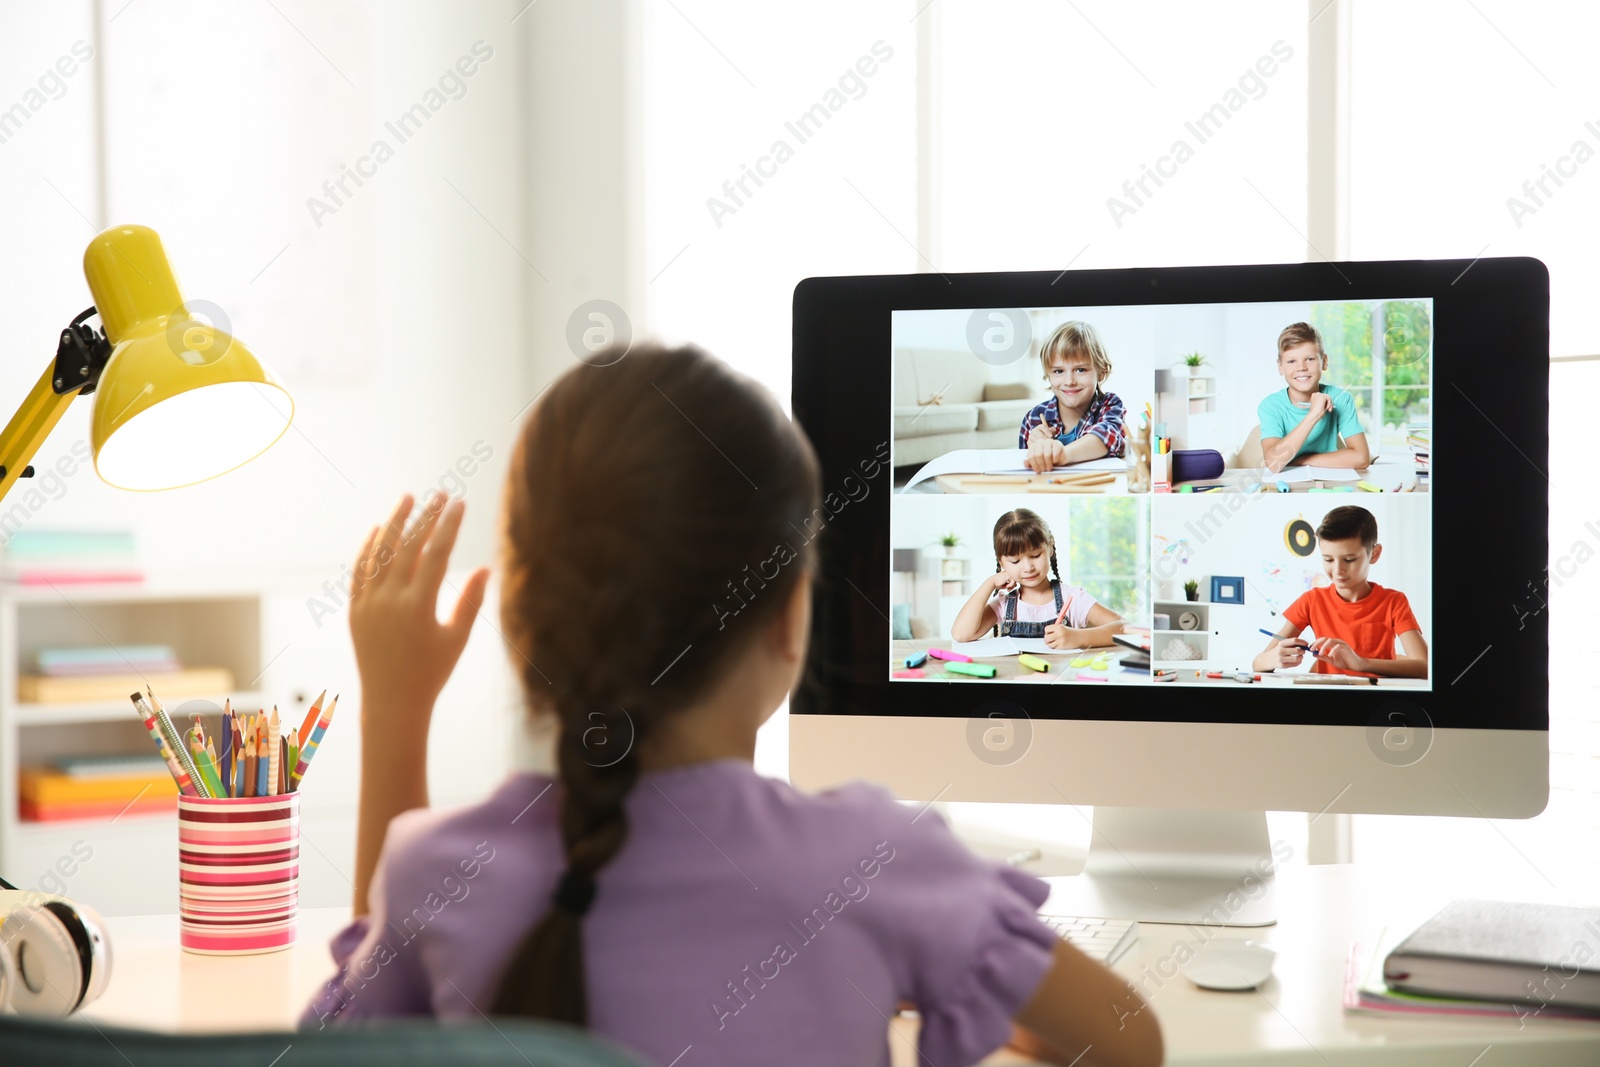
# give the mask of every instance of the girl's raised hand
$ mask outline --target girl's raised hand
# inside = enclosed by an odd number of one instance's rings
[[[1046,625],[1044,639],[1046,646],[1055,649],[1068,649],[1076,646],[1070,642],[1068,628],[1062,625],[1051,623]]]
[[[384,524],[371,529],[357,556],[349,606],[351,632],[363,690],[362,715],[383,715],[385,721],[400,727],[391,717],[406,716],[425,730],[434,702],[461,656],[486,588],[490,571],[482,567],[469,577],[448,618],[442,624],[436,616],[439,592],[465,509],[464,501],[451,502],[438,490],[429,496],[424,513],[408,531],[405,524],[414,502],[412,495],[404,494]]]

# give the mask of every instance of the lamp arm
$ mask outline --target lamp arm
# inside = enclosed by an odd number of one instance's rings
[[[93,392],[110,353],[110,345],[103,333],[85,322],[96,310],[92,307],[79,315],[62,331],[55,360],[47,367],[36,384],[0,433],[0,500],[4,499],[19,477],[32,477],[30,462],[75,397]]]

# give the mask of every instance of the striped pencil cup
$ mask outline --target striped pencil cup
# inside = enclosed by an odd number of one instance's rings
[[[299,797],[297,793],[256,798],[178,797],[180,943],[186,951],[214,955],[255,954],[279,950],[294,944],[297,929],[299,853]]]

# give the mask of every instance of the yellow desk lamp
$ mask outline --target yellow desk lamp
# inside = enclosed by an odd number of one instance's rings
[[[95,303],[61,332],[56,357],[0,434],[0,500],[20,478],[34,474],[29,462],[76,396],[96,393],[90,441],[97,473],[108,485],[143,491],[185,487],[227,472],[260,455],[283,435],[293,418],[293,399],[271,370],[233,336],[194,317],[186,307],[157,233],[143,226],[115,226],[95,236],[84,253],[84,272]],[[85,323],[98,312],[104,332]]]

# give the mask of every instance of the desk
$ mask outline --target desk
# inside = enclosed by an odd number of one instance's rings
[[[918,485],[913,494],[931,484],[936,484],[938,491],[947,494],[1010,494],[1123,495],[1127,493],[1127,480],[1125,471],[1105,472],[1111,479],[1093,484],[1074,487],[1071,481],[1051,481],[1072,475],[1072,467],[1063,467],[1044,473],[1027,476],[1017,476],[1020,480],[1013,482],[994,482],[995,476],[953,474],[941,474]]]
[[[1319,689],[1343,690],[1348,689],[1369,690],[1373,685],[1342,683],[1295,683],[1294,678],[1309,674],[1309,671],[1298,671],[1292,674],[1227,670],[1219,671],[1225,676],[1219,679],[1207,677],[1208,671],[1184,667],[1173,660],[1158,666],[1157,670],[1178,672],[1173,682],[1160,684],[1181,685],[1206,685],[1229,686],[1262,685],[1308,691]],[[1425,679],[1390,677],[1376,678],[1376,686],[1383,688],[1426,688],[1431,684]],[[1233,676],[1237,673],[1244,673],[1260,680],[1247,683],[1238,682]]]
[[[246,956],[211,956],[188,953],[180,948],[176,914],[106,918],[112,949],[112,974],[106,993],[76,1016],[112,1026],[184,1032],[292,1029],[318,986],[334,973],[328,946],[333,935],[350,921],[348,907],[301,909],[297,942],[278,952]]]
[[[1304,493],[1319,485],[1323,487],[1346,486],[1354,487],[1358,481],[1364,480],[1389,492],[1393,491],[1398,484],[1413,485],[1412,491],[1426,493],[1429,489],[1426,481],[1417,482],[1415,466],[1407,463],[1393,462],[1379,462],[1357,470],[1358,479],[1328,479],[1290,484],[1290,493]],[[1212,479],[1198,479],[1172,484],[1174,493],[1183,487],[1222,486],[1217,492],[1237,491],[1242,482],[1246,487],[1259,483],[1266,492],[1277,492],[1274,476],[1263,468],[1227,468],[1220,477]],[[1369,495],[1358,489],[1351,495],[1356,497]]]
[[[1221,930],[1216,937],[1266,939],[1280,951],[1275,975],[1256,993],[1222,993],[1199,990],[1180,977],[1165,978],[1177,944],[1196,936],[1185,927],[1141,923],[1139,941],[1113,968],[1127,980],[1145,985],[1163,1026],[1169,1065],[1293,1064],[1297,1067],[1468,1067],[1488,1046],[1494,1048],[1476,1067],[1591,1067],[1600,1062],[1600,1024],[1534,1019],[1519,1032],[1517,1020],[1392,1018],[1344,1013],[1341,1002],[1344,961],[1351,941],[1374,937],[1385,924],[1409,930],[1453,897],[1465,895],[1574,902],[1552,894],[1533,872],[1500,866],[1470,877],[1420,864],[1403,872],[1355,865],[1283,867],[1279,875],[1280,923],[1260,930]],[[333,972],[326,943],[348,919],[347,908],[302,909],[299,941],[284,952],[242,957],[209,957],[186,953],[179,947],[176,915],[108,918],[114,957],[110,987],[79,1016],[100,1023],[184,1032],[292,1028],[316,987]],[[900,1018],[890,1028],[894,1067],[915,1067],[915,1020]],[[1031,1062],[1003,1050],[985,1061],[994,1065]]]
[[[1149,682],[1149,669],[1121,670],[1120,663],[1122,657],[1133,654],[1133,650],[1121,645],[1112,644],[1083,650],[1033,654],[1050,664],[1050,671],[1041,672],[1022,666],[1017,656],[975,657],[973,662],[995,667],[996,675],[990,679],[945,672],[940,661],[930,658],[922,667],[928,672],[925,681],[989,683],[1001,681],[1016,681],[1079,684],[1099,684],[1078,680],[1079,673],[1118,682]],[[907,656],[936,647],[949,650],[954,642],[944,639],[891,640],[890,672],[903,669]],[[1070,667],[1071,660],[1084,656],[1104,656],[1108,667],[1099,671]]]
[[[1190,927],[1140,923],[1138,943],[1112,967],[1121,977],[1152,990],[1148,998],[1162,1023],[1168,1064],[1218,1067],[1277,1064],[1311,1067],[1589,1067],[1600,1064],[1600,1023],[1531,1019],[1520,1032],[1517,1019],[1393,1018],[1344,1012],[1341,1001],[1345,960],[1351,941],[1372,939],[1386,926],[1409,931],[1454,897],[1466,896],[1573,903],[1594,902],[1559,897],[1530,868],[1488,867],[1464,880],[1460,871],[1431,870],[1421,863],[1403,872],[1355,865],[1289,866],[1280,870],[1277,896],[1281,919],[1275,926],[1253,930],[1223,929],[1215,937],[1269,941],[1279,952],[1274,976],[1256,992],[1230,993],[1201,990],[1173,972],[1173,955],[1179,943],[1198,944]],[[916,1032],[914,1020],[896,1020],[891,1045],[893,1067],[911,1067],[919,1063],[907,1039]],[[1034,1062],[1004,1050],[983,1061],[991,1065]]]

